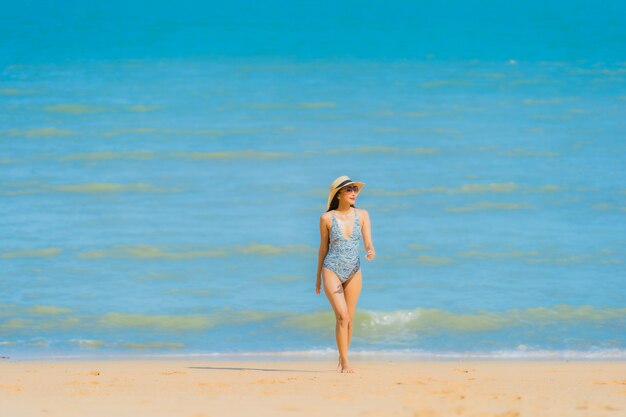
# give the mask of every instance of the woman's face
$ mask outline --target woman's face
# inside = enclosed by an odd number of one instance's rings
[[[358,194],[358,186],[351,184],[344,187],[339,191],[338,196],[339,202],[343,201],[348,204],[352,206],[355,202]]]

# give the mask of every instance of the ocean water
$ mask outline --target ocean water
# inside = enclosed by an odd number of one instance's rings
[[[356,205],[370,212],[377,258],[370,263],[362,257],[364,285],[359,302],[351,350],[360,358],[426,357],[625,359],[626,355],[626,16],[620,3],[511,2],[506,8],[494,2],[356,4],[351,2],[290,4],[278,2],[224,4],[148,2],[58,5],[38,1],[3,5],[0,46],[0,355],[16,358],[165,355],[222,358],[268,357],[334,358],[334,317],[325,296],[314,294],[320,216],[331,180],[343,174],[366,183]]]

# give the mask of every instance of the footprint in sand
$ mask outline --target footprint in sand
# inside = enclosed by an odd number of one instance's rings
[[[88,373],[88,374],[92,376],[99,376],[100,374],[100,372],[96,370],[93,370]]]
[[[283,384],[287,383],[285,381],[273,380],[268,380],[263,379],[249,383],[252,384]]]
[[[593,406],[581,405],[576,407],[576,410],[592,410],[611,411],[619,411],[622,409],[609,406]]]
[[[436,394],[445,395],[453,393],[453,391],[449,390],[438,390],[434,391],[430,391],[431,394]]]
[[[404,381],[396,382],[396,385],[426,385],[426,382],[424,382],[419,380],[416,380],[412,381]]]
[[[593,381],[592,383],[595,385],[626,385],[626,380],[616,380],[611,382],[605,381]]]
[[[64,385],[75,386],[94,385],[99,385],[99,382],[95,381],[79,381],[73,380],[65,383]]]
[[[220,388],[226,388],[231,387],[231,385],[226,383],[216,382],[200,382],[195,384],[195,386],[201,387]]]
[[[466,373],[471,373],[476,372],[476,369],[467,369],[469,370],[463,369],[457,369],[459,368],[453,370],[456,370],[454,371]]]
[[[1,384],[0,387],[0,389],[5,390],[11,392],[19,392],[22,390],[20,385],[16,384]]]
[[[520,415],[520,413],[516,411],[509,411],[504,413],[495,415],[494,417],[519,417]]]
[[[186,372],[182,371],[174,371],[170,372],[161,372],[161,375],[186,375]]]

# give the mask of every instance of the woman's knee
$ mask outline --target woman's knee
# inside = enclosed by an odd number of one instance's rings
[[[337,324],[341,327],[346,327],[351,326],[352,319],[348,311],[344,311],[346,312],[340,312],[336,314]]]

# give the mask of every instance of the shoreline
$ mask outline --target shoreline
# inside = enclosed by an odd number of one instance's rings
[[[336,362],[327,361],[205,361],[182,360],[25,362],[0,361],[0,402],[7,414],[25,416],[129,416],[134,415],[207,417],[216,416],[279,415],[317,416],[322,414],[351,416],[399,415],[429,417],[451,415],[510,417],[548,415],[552,417],[578,415],[617,415],[616,411],[626,411],[626,362],[501,361],[391,362],[353,361],[356,374],[340,374],[335,371]]]
[[[197,361],[222,363],[231,362],[240,362],[244,363],[261,362],[278,363],[282,362],[289,363],[319,363],[330,362],[330,358],[299,358],[277,357],[261,357],[256,356],[248,358],[242,357],[229,357],[186,356],[140,355],[117,355],[113,356],[70,356],[48,357],[34,357],[20,358],[4,356],[0,358],[0,363],[35,363],[112,362],[184,362]],[[404,358],[374,359],[350,358],[351,363],[453,363],[464,362],[487,363],[626,363],[624,359],[584,358],[495,358],[460,357],[456,358],[424,358],[416,359]]]
[[[103,361],[211,361],[226,362],[224,361],[317,362],[332,361],[339,355],[335,349],[321,349],[304,351],[214,352],[192,352],[180,353],[148,352],[114,352],[110,353],[96,352],[72,352],[53,354],[21,354],[17,356],[12,356],[11,352],[0,353],[0,361],[23,362]],[[551,351],[547,350],[525,351],[499,351],[478,353],[474,352],[445,352],[437,353],[418,351],[383,350],[379,351],[365,350],[357,350],[349,352],[351,360],[363,362],[453,362],[464,361],[489,362],[626,362],[626,351],[616,350],[578,351]]]

